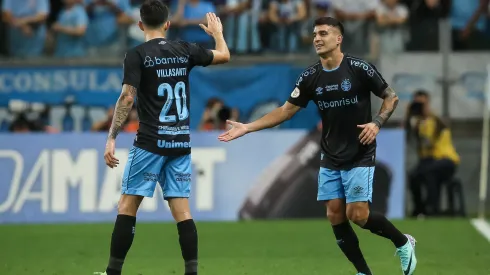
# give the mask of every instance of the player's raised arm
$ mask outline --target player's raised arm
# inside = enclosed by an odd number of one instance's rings
[[[243,124],[238,122],[227,120],[227,124],[231,125],[232,128],[218,137],[218,140],[226,142],[236,139],[244,135],[252,132],[259,131],[265,129],[274,127],[280,124],[294,116],[302,107],[287,102],[282,106],[277,108],[272,111],[259,119],[247,124]]]
[[[206,17],[207,21],[207,26],[200,24],[200,27],[209,35],[215,40],[215,50],[212,50],[213,58],[211,64],[223,64],[229,62],[230,58],[230,53],[227,45],[223,35],[223,29],[222,24],[219,17],[218,17],[213,13],[207,13]]]

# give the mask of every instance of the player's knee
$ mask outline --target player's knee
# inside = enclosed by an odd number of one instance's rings
[[[366,222],[368,218],[369,214],[369,208],[367,204],[368,203],[356,203],[348,205],[347,210],[347,216],[349,220],[355,223],[360,226],[363,226]]]
[[[118,205],[118,214],[123,215],[136,216],[137,211],[143,199],[144,198],[140,196],[128,195],[122,195]]]
[[[172,198],[168,200],[171,212],[174,219],[177,223],[186,220],[192,219],[192,215],[191,214],[189,205],[188,200],[187,198]]]
[[[327,217],[329,221],[333,224],[339,224],[347,220],[347,219],[345,211],[345,203],[341,200],[331,200],[326,203]]]

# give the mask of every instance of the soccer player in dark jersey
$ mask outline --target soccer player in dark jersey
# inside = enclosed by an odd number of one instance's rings
[[[414,252],[415,241],[412,236],[403,234],[381,214],[370,211],[369,207],[372,197],[372,186],[375,162],[376,136],[396,108],[398,97],[373,65],[361,59],[342,53],[340,48],[344,31],[342,23],[332,17],[322,17],[315,21],[313,44],[321,60],[307,69],[297,79],[295,87],[286,103],[258,120],[247,124],[229,121],[232,128],[217,138],[222,141],[227,142],[249,133],[276,126],[289,119],[302,108],[306,107],[309,101],[314,101],[320,111],[323,125],[317,200],[325,202],[327,215],[332,226],[338,245],[360,274],[370,275],[371,273],[359,247],[359,242],[349,220],[361,227],[392,241],[400,258],[403,272],[407,275],[413,274],[417,263]],[[373,120],[371,114],[371,92],[384,100],[378,115]]]
[[[139,27],[144,31],[146,42],[128,51],[124,61],[124,71],[122,92],[116,105],[106,145],[104,157],[107,165],[112,168],[117,166],[119,162],[115,155],[115,140],[125,122],[135,100],[139,119],[139,129],[129,154],[122,181],[122,193],[118,206],[118,213],[112,236],[109,262],[105,272],[100,274],[121,274],[123,263],[134,239],[137,210],[144,197],[152,197],[157,183],[161,186],[164,198],[168,201],[172,215],[177,223],[180,247],[185,264],[185,274],[198,274],[198,237],[196,227],[191,215],[188,200],[191,190],[191,146],[189,124],[190,94],[189,87],[189,73],[193,67],[227,63],[231,57],[223,36],[220,19],[213,13],[207,13],[207,25],[200,25],[215,41],[215,50],[208,50],[196,44],[179,41],[170,41],[164,37],[170,25],[167,7],[159,0],[147,0],[141,5]]]

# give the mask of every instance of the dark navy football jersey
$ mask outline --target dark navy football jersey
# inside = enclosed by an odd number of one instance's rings
[[[127,84],[137,88],[136,106],[139,118],[139,128],[133,146],[161,155],[182,155],[189,154],[191,150],[190,133],[190,100],[189,73],[194,66],[206,66],[212,63],[213,57],[213,52],[196,44],[179,41],[170,41],[163,38],[151,40],[127,52],[124,62],[124,71],[123,84]]]
[[[318,108],[322,118],[323,130],[321,145],[322,150],[321,163],[322,167],[333,169],[349,169],[353,167],[374,166],[376,141],[369,145],[362,145],[358,137],[362,130],[356,126],[372,122],[371,109],[371,92],[380,97],[388,85],[381,75],[373,65],[363,60],[345,54],[339,67],[333,70],[327,70],[323,68],[320,61],[304,71],[297,80],[295,87],[288,100],[292,104],[302,107],[306,107],[309,101],[314,101]]]

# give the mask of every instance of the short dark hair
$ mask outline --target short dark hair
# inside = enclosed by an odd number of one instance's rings
[[[336,28],[340,31],[341,35],[344,35],[344,27],[342,23],[338,20],[336,18],[330,17],[318,17],[314,22],[314,26],[325,25],[331,26]]]
[[[157,28],[161,26],[167,22],[169,15],[169,11],[166,5],[160,0],[145,0],[140,9],[140,14],[141,20],[145,26],[152,28]]]
[[[220,122],[226,122],[226,120],[230,119],[232,110],[228,107],[224,106],[218,111],[217,116]]]
[[[416,90],[414,93],[414,97],[422,96],[428,98],[429,98],[429,93],[427,91],[423,90]]]

